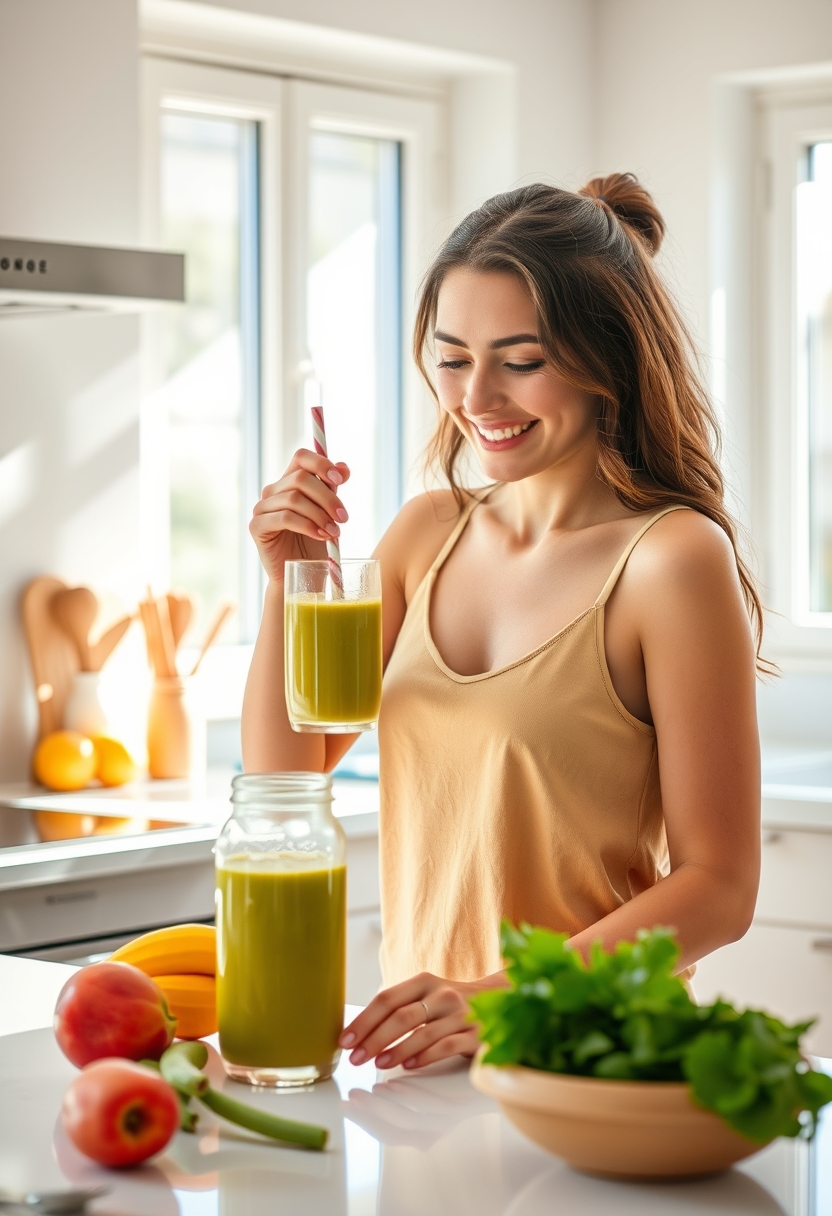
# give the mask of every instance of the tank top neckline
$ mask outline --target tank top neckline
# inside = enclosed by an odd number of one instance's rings
[[[624,548],[596,600],[563,627],[532,650],[509,663],[488,671],[466,675],[455,671],[445,662],[434,641],[430,626],[430,612],[433,589],[439,572],[453,550],[476,507],[487,499],[497,486],[489,487],[484,494],[473,496],[463,510],[457,523],[429,569],[424,582],[423,630],[426,648],[437,667],[454,682],[464,684],[480,682],[506,673],[535,659],[552,647],[594,613],[602,612],[632,552],[642,537],[660,518],[674,511],[691,509],[683,504],[675,504],[664,507],[647,519]],[[648,724],[638,723],[644,729]],[[600,641],[603,647],[603,630]]]

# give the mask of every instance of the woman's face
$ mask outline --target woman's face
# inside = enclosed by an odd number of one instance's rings
[[[525,284],[513,274],[456,268],[448,273],[439,291],[435,333],[437,365],[436,384],[440,403],[476,450],[486,476],[504,482],[518,481],[582,454],[594,462],[599,398],[564,381],[546,359],[538,340],[536,311]]]

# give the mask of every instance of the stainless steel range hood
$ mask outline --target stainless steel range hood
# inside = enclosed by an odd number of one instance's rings
[[[168,302],[184,302],[184,255],[147,250],[53,243],[0,237],[0,317],[24,316],[59,311],[87,310],[101,312],[137,312]]]

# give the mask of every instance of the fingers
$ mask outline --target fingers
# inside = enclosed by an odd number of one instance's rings
[[[333,488],[348,478],[349,470],[345,464],[334,465],[326,458],[312,452],[301,450],[296,452],[285,475],[277,482],[264,488],[262,496],[255,506],[250,530],[255,541],[264,541],[282,531],[292,531],[316,540],[337,538],[340,533],[340,525],[348,520],[348,512]]]
[[[364,1047],[367,1037],[376,1032],[383,1023],[403,1008],[425,999],[432,985],[437,985],[437,978],[427,973],[423,973],[379,992],[354,1021],[345,1028],[339,1040],[341,1047],[352,1048]],[[424,1020],[424,1009],[418,1003],[419,1020],[412,1024],[417,1025]],[[378,1050],[387,1045],[388,1040],[379,1046]],[[412,1025],[404,1028],[411,1029]]]
[[[350,1061],[357,1066],[374,1056],[379,1068],[393,1067],[419,1054],[442,1038],[465,1030],[469,1027],[466,995],[460,987],[426,973],[380,993],[342,1034],[341,1045],[351,1049]]]
[[[281,510],[255,516],[248,527],[254,542],[259,544],[267,541],[277,533],[289,531],[319,541],[329,534],[325,532],[306,516],[300,513],[289,510]]]
[[[376,1026],[351,1053],[350,1059],[352,1063],[357,1065],[381,1052],[390,1044],[421,1025],[425,1022],[425,1012],[421,1002],[412,1002],[397,1009]]]
[[[460,1045],[467,1045],[471,1054],[475,1053],[477,1044],[476,1031],[467,1020],[467,1010],[458,1010],[448,1016],[423,1024],[404,1039],[376,1057],[376,1067],[387,1069],[402,1065],[406,1067],[421,1067],[414,1061],[432,1062],[460,1053]]]
[[[414,1055],[403,1061],[403,1068],[408,1069],[421,1068],[444,1059],[458,1055],[472,1057],[477,1051],[479,1044],[476,1028],[469,1026],[464,1029],[447,1035],[430,1045],[420,1050]]]

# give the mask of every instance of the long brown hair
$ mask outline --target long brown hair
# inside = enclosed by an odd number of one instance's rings
[[[751,574],[739,553],[735,523],[725,507],[723,478],[717,460],[719,433],[712,405],[697,368],[697,355],[687,328],[652,262],[666,228],[652,198],[631,173],[617,173],[593,179],[577,193],[538,183],[495,196],[461,222],[446,241],[425,277],[416,316],[414,347],[415,360],[438,405],[437,393],[425,364],[425,353],[433,332],[440,288],[447,273],[457,267],[514,273],[526,284],[536,308],[541,346],[560,374],[574,385],[600,397],[598,474],[627,508],[641,512],[680,502],[708,516],[726,532],[734,550],[742,589],[755,629],[759,665],[763,625],[762,606]],[[466,496],[455,474],[465,438],[448,414],[440,410],[439,423],[427,450],[428,462],[442,470],[461,508]]]

